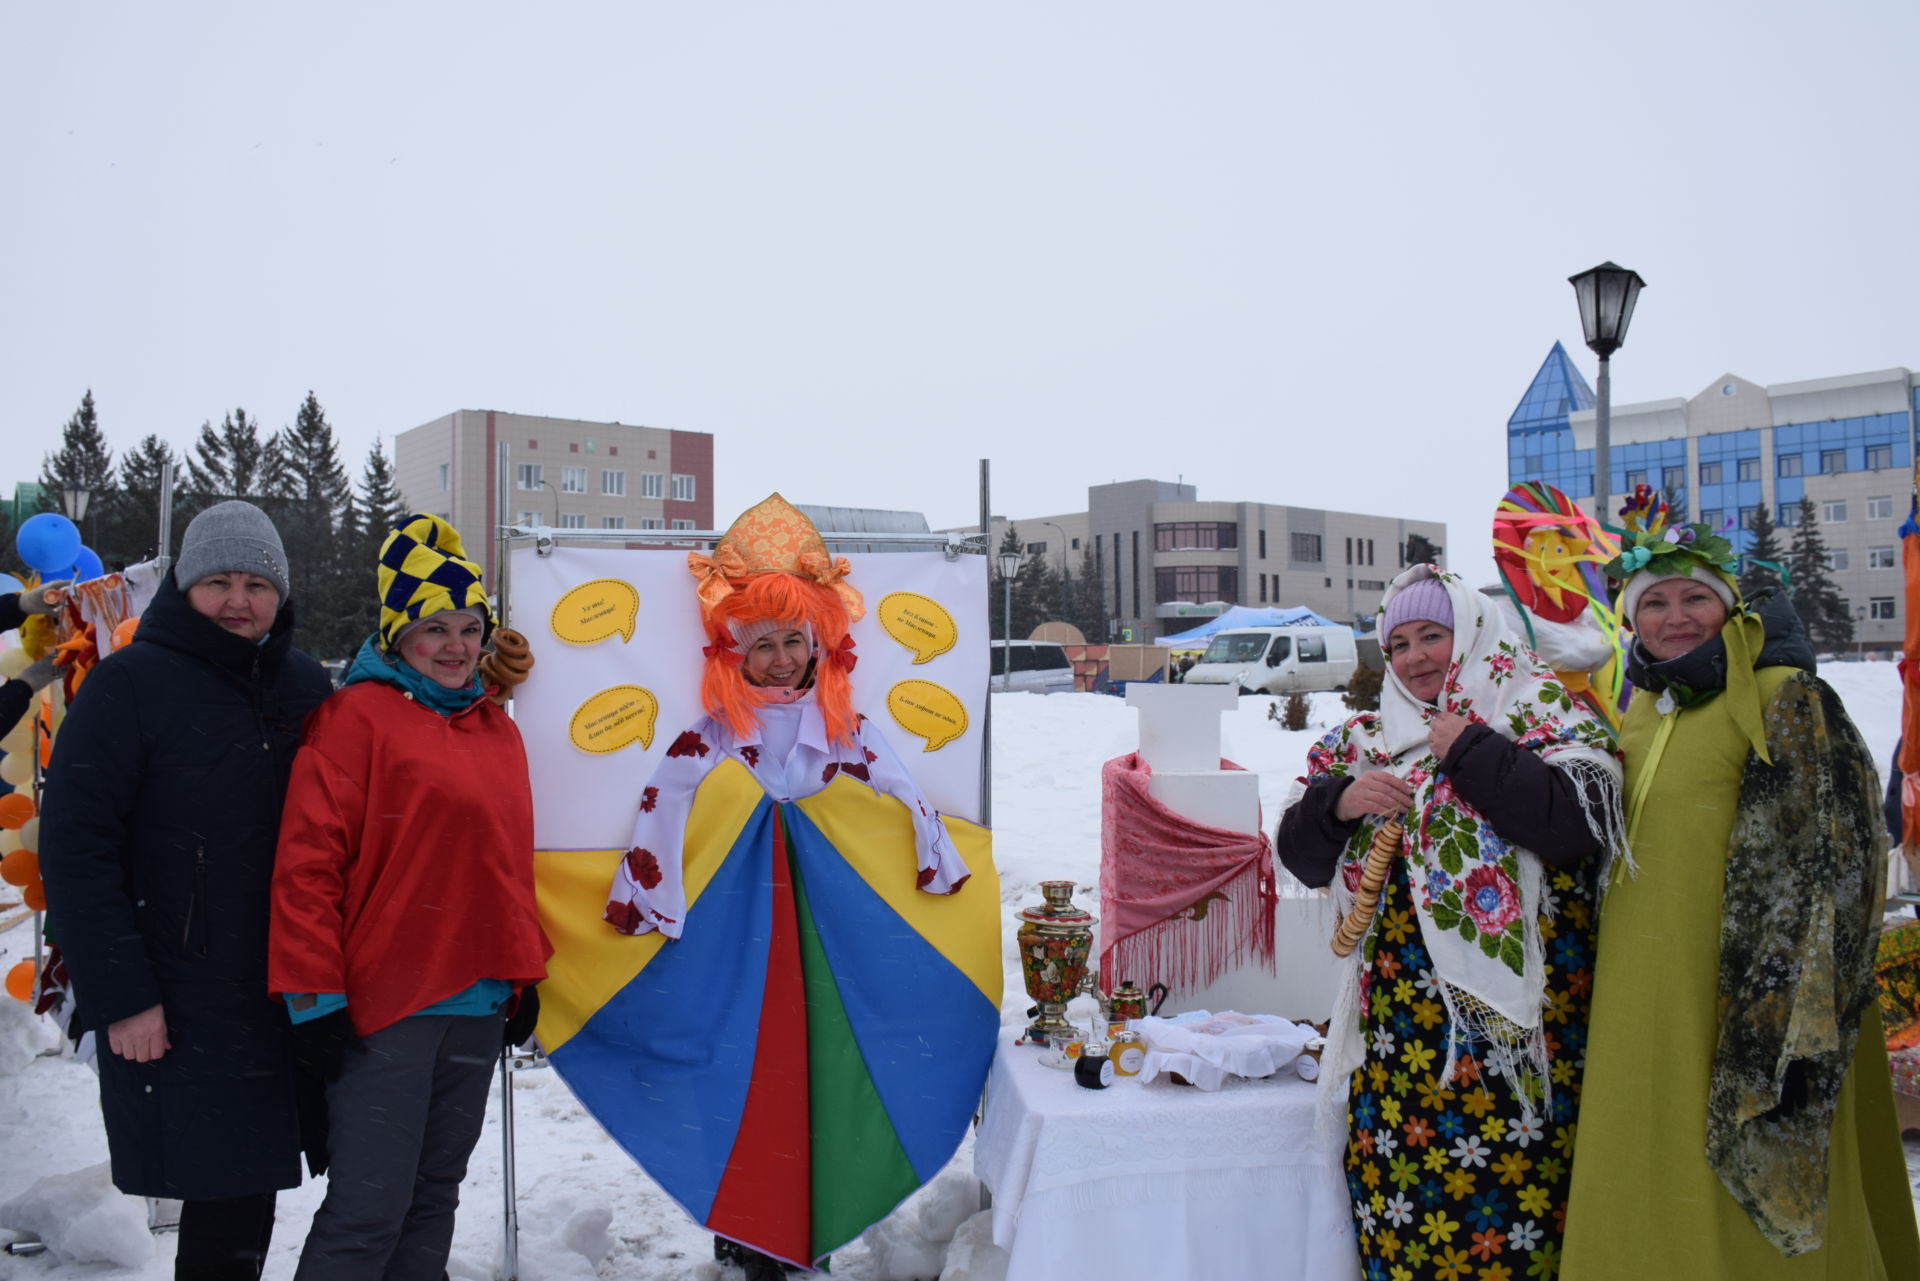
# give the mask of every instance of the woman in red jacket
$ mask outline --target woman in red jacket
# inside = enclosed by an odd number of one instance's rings
[[[289,1001],[297,1037],[328,1076],[329,1188],[304,1246],[297,1279],[440,1277],[448,1256],[460,1183],[479,1133],[506,1014],[524,988],[542,978],[551,949],[536,919],[531,798],[522,739],[510,718],[490,701],[475,671],[493,621],[476,565],[464,558],[458,534],[440,517],[416,514],[387,536],[379,562],[380,627],[361,648],[341,690],[312,715],[294,766],[274,872],[269,984]]]

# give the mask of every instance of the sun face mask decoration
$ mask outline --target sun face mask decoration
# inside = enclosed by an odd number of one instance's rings
[[[1621,709],[1623,669],[1619,619],[1613,607],[1603,567],[1618,554],[1617,542],[1608,531],[1557,488],[1540,482],[1524,482],[1511,488],[1495,509],[1492,546],[1501,577],[1530,647],[1553,668],[1563,684],[1617,726]]]

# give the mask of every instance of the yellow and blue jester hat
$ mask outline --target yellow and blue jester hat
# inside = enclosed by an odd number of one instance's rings
[[[381,649],[390,650],[402,631],[413,623],[437,613],[453,610],[472,610],[481,616],[486,633],[491,633],[496,621],[487,599],[480,566],[467,558],[457,530],[437,515],[415,514],[405,517],[384,539],[376,571],[380,602],[378,638]]]

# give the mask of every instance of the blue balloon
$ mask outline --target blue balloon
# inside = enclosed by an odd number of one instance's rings
[[[12,574],[0,573],[0,594],[17,594],[24,589],[24,584]]]
[[[71,581],[76,583],[90,580],[104,576],[105,572],[101,558],[90,548],[83,545],[80,549],[71,573]]]
[[[43,512],[24,521],[16,533],[16,550],[22,561],[42,575],[50,577],[66,570],[75,563],[82,548],[81,533],[72,521],[57,513]]]

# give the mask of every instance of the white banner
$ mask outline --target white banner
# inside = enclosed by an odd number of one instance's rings
[[[537,660],[532,675],[515,693],[514,716],[527,747],[534,797],[537,849],[610,849],[627,845],[640,792],[674,738],[704,715],[697,692],[706,641],[685,550],[561,547],[541,557],[531,545],[512,549],[506,621],[527,636]],[[976,822],[981,819],[981,763],[988,662],[986,557],[935,552],[850,554],[849,584],[861,591],[868,613],[852,630],[858,662],[852,676],[856,708],[882,730],[939,811]]]

